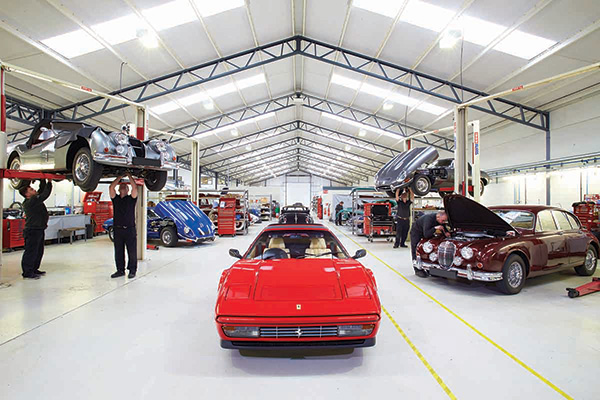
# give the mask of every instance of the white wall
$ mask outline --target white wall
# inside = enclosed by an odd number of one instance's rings
[[[600,94],[551,112],[551,158],[557,158],[597,152],[600,152]],[[497,130],[488,132],[482,129],[481,144],[481,169],[497,168],[545,160],[546,148],[546,139],[545,132],[513,123]],[[481,202],[487,205],[510,204],[545,204],[546,196],[546,174],[542,172],[534,174],[520,174],[495,180],[487,187]],[[600,168],[571,168],[550,173],[551,204],[570,209],[572,203],[583,199],[583,195],[600,193]]]

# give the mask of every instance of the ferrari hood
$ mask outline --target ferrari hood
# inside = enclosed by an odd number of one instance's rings
[[[426,147],[417,147],[401,153],[392,159],[379,170],[375,176],[375,186],[378,187],[391,185],[406,178],[410,174],[424,164],[430,163],[436,160],[439,156],[437,150],[432,146],[428,146]]]
[[[484,206],[466,197],[459,195],[448,195],[444,197],[444,207],[448,216],[448,220],[451,226],[456,229],[475,231],[480,231],[489,230],[505,232],[512,231],[517,231],[513,227],[492,211]]]

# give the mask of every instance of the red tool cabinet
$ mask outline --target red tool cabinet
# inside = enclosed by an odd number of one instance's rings
[[[113,217],[113,206],[112,201],[101,201],[102,192],[90,192],[85,194],[83,202],[84,214],[88,214],[91,215],[91,219],[95,222],[95,233],[105,232],[102,226],[105,221]]]
[[[218,216],[218,224],[217,228],[219,236],[226,235],[231,235],[235,236],[236,230],[235,220],[236,210],[236,198],[225,197],[221,197],[219,201]]]
[[[25,219],[3,219],[3,243],[2,245],[4,249],[12,249],[18,247],[23,247],[24,243],[23,232],[25,224]]]

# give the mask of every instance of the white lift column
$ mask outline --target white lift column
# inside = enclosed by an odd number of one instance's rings
[[[191,190],[191,200],[198,206],[200,181],[199,154],[199,144],[196,140],[192,141],[191,164],[192,179]]]
[[[403,151],[405,151],[405,152],[411,149],[412,147],[412,140],[410,139],[406,139],[403,143]]]
[[[5,71],[0,62],[0,168],[5,168],[6,164],[7,148],[6,125],[6,108],[5,85]],[[0,177],[0,203],[3,210],[4,192],[4,179]],[[0,244],[3,244],[3,213],[0,213]],[[0,248],[0,266],[2,266],[2,253]]]
[[[467,146],[467,107],[455,107],[454,118],[455,118],[454,125],[455,152],[454,156],[454,193],[460,194],[464,196],[468,196],[468,169]]]
[[[136,222],[137,244],[137,250],[138,260],[146,260],[147,242],[146,232],[147,230],[147,190],[145,185],[138,185],[138,196],[136,204]],[[145,106],[139,106],[135,108],[136,112],[136,138],[143,141],[147,139],[148,133],[148,115]]]
[[[472,177],[474,200],[480,203],[481,193],[481,185],[480,162],[480,125],[479,120],[474,120],[471,124],[473,128],[473,137],[472,160]]]

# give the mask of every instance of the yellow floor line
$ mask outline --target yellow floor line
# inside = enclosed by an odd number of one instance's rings
[[[336,227],[335,229],[337,230],[361,248],[365,250],[373,257],[379,261],[407,282],[456,318],[485,340],[491,344],[503,353],[525,369],[540,380],[565,398],[573,400],[573,398],[554,384],[526,364],[473,326],[432,296],[384,261],[362,246],[351,237]]]
[[[382,309],[412,350],[419,359],[442,388],[449,398],[453,399],[457,399],[456,397],[445,383],[423,356],[413,343],[404,332],[393,318],[386,309],[382,305]]]

